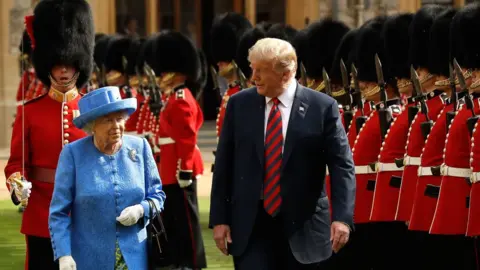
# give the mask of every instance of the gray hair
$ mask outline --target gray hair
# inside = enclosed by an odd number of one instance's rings
[[[88,134],[91,135],[93,135],[93,130],[95,125],[95,121],[99,118],[104,116],[101,116],[96,119],[90,121],[86,124],[84,126],[82,129],[84,131]],[[126,122],[129,118],[128,112],[124,111],[124,118]]]
[[[276,72],[281,73],[288,71],[294,74],[295,74],[297,67],[297,56],[295,50],[292,45],[288,42],[280,39],[274,38],[264,38],[257,41],[254,46],[250,48],[248,58],[249,62],[256,61],[265,61],[272,62],[273,68]]]

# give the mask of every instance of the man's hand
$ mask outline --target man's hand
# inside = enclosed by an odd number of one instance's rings
[[[336,221],[334,221],[331,226],[331,237],[330,241],[334,242],[333,243],[332,248],[335,253],[339,253],[337,252],[348,242],[350,233],[350,228],[344,223]]]
[[[213,233],[214,239],[216,243],[217,248],[225,255],[229,255],[227,247],[227,243],[230,244],[232,243],[230,228],[228,225],[216,225],[213,230]]]

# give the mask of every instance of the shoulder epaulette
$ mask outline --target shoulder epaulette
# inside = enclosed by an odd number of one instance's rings
[[[48,93],[43,93],[45,94],[42,94],[25,102],[24,105],[30,104],[34,102],[39,100],[44,97],[47,96]]]
[[[180,89],[176,91],[175,94],[176,99],[184,99],[185,97],[185,93],[184,89]]]

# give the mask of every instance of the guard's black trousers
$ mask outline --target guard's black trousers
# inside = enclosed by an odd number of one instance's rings
[[[58,263],[54,261],[54,257],[53,252],[51,240],[50,238],[45,238],[27,235],[26,238],[27,249],[27,253],[25,267],[26,270],[58,270],[59,268]]]

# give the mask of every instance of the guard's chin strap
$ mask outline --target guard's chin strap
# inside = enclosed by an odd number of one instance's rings
[[[49,73],[49,78],[51,82],[53,87],[58,89],[59,88],[67,87],[68,86],[75,82],[78,78],[80,74],[79,72],[76,72],[72,78],[68,81],[64,83],[59,82],[55,80],[53,76],[50,74]]]

